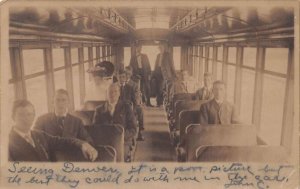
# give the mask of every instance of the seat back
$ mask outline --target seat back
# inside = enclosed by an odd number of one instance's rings
[[[195,124],[187,127],[186,140],[186,147],[185,145],[187,156],[187,161],[190,161],[196,158],[196,148],[206,145],[241,146],[252,146],[257,145],[256,128],[252,125],[244,125],[240,124],[230,125],[200,125]]]
[[[288,155],[284,147],[280,146],[202,146],[197,149],[196,154],[196,161],[203,162],[239,162],[272,163],[288,163]]]
[[[89,100],[91,101],[85,101],[84,104],[83,110],[87,110],[94,111],[96,108],[97,107],[104,104],[106,101],[95,101]]]
[[[175,105],[178,100],[192,100],[193,96],[193,94],[191,93],[177,93],[176,95],[175,93],[172,99],[172,105],[171,105],[173,112],[175,109]]]
[[[180,128],[179,122],[180,118],[180,113],[185,110],[200,110],[200,105],[207,101],[203,100],[180,100],[175,103],[175,112],[174,117],[175,115],[175,120],[176,130],[179,130]]]
[[[184,110],[180,112],[179,117],[179,123],[180,137],[180,141],[182,141],[186,133],[185,132],[187,126],[191,124],[198,124],[199,122],[199,117],[200,111],[198,110]]]
[[[73,112],[72,111],[72,115],[74,115],[76,117],[80,118],[85,126],[92,125],[94,114],[95,111],[87,110],[78,110]]]
[[[101,145],[107,145],[111,146],[116,150],[117,158],[116,157],[117,162],[121,162],[123,161],[124,153],[124,130],[122,126],[117,124],[109,125],[111,124],[102,124],[104,125],[98,124],[100,125],[96,125],[85,127],[92,138],[96,146]]]
[[[73,149],[68,148],[61,151],[55,151],[54,156],[55,156],[55,160],[59,162],[67,161],[78,162],[88,162],[91,160],[86,159],[82,153],[82,152],[80,149],[76,148],[71,148]],[[105,162],[115,162],[116,160],[116,151],[113,147],[106,145],[97,145],[99,146],[95,146],[95,148],[98,152],[98,158],[94,161]]]

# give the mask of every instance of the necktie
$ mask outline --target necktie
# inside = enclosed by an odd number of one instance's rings
[[[59,125],[62,130],[64,126],[64,121],[65,117],[61,116],[59,117],[58,118],[58,125]]]
[[[25,135],[24,136],[25,140],[34,147],[35,147],[34,141],[33,140],[30,135],[31,134],[27,134]]]
[[[113,108],[112,104],[109,104],[108,109],[108,110],[111,116],[112,114],[113,116]]]

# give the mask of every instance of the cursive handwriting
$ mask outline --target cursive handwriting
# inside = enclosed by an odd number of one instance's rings
[[[65,185],[71,188],[78,188],[79,186],[90,185],[115,184],[115,185],[141,183],[164,183],[166,184],[175,182],[184,184],[188,183],[202,185],[213,183],[214,184],[219,184],[221,188],[243,188],[268,189],[272,186],[289,182],[289,176],[293,173],[295,168],[290,165],[272,165],[266,164],[255,167],[249,164],[244,163],[216,164],[208,166],[201,165],[193,166],[188,165],[174,166],[165,166],[158,164],[152,164],[144,163],[121,167],[118,167],[114,164],[92,164],[85,166],[79,163],[65,162],[57,168],[51,167],[47,164],[43,166],[37,165],[33,166],[22,162],[12,162],[7,169],[7,183],[17,186],[24,186],[27,184],[31,184],[50,187],[59,184]]]

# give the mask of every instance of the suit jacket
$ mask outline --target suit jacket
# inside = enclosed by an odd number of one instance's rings
[[[136,108],[134,107],[138,104],[137,100],[138,96],[137,98],[138,93],[137,92],[135,88],[134,90],[134,86],[130,85],[129,83],[125,83],[125,86],[124,84],[123,89],[120,89],[120,100],[126,102],[132,103],[133,107]]]
[[[240,123],[238,116],[233,105],[226,101],[224,101],[220,107],[214,99],[211,100],[201,105],[200,110],[200,114],[199,118],[200,124],[235,124]]]
[[[199,89],[195,92],[196,96],[196,99],[199,100],[209,100],[213,98],[214,96],[212,92],[212,90],[208,90],[206,95],[204,94],[205,88],[203,87]]]
[[[149,60],[146,54],[141,54],[142,71],[142,73],[140,73],[138,65],[137,56],[132,56],[130,60],[130,64],[129,64],[133,69],[133,75],[141,75],[143,80],[146,81],[150,80],[148,79],[151,74],[151,67],[149,61]]]
[[[51,135],[56,136],[71,138],[75,138],[83,140],[88,142],[92,144],[93,140],[85,129],[82,120],[68,113],[65,118],[64,123],[63,130],[59,125],[57,117],[54,113],[47,113],[47,114],[40,116],[37,120],[35,125],[35,129],[43,131]]]
[[[167,52],[162,53],[164,54],[158,54],[156,59],[154,72],[154,76],[158,78],[158,79],[162,78],[165,80],[173,80],[176,76],[176,74],[174,66],[173,59],[169,53]],[[160,56],[162,56],[162,60],[161,65],[159,65],[160,61]]]
[[[110,114],[108,106],[109,106],[108,102],[102,105],[97,107],[94,116],[93,123],[97,125],[104,124],[119,124],[123,126],[124,127],[125,135],[125,143],[131,143],[133,138],[136,134],[137,130],[136,131],[137,126],[137,122],[132,108],[131,105],[125,102],[119,100],[117,104],[116,105],[113,115]]]
[[[12,161],[52,161],[51,157],[55,150],[63,150],[69,148],[75,148],[80,149],[82,144],[85,142],[73,138],[65,138],[54,136],[49,135],[45,132],[34,130],[31,131],[31,135],[33,140],[35,144],[35,148],[30,144],[22,137],[12,129],[9,135],[9,160]]]
[[[132,87],[133,91],[134,91],[136,104],[139,105],[141,102],[140,103],[141,99],[140,100],[141,96],[141,92],[137,82],[136,82],[131,79],[127,82],[128,85]]]

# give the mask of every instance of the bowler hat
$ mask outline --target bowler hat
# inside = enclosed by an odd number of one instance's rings
[[[99,63],[98,63],[92,68],[87,71],[88,73],[92,73],[94,75],[105,77],[111,77],[113,75],[115,67],[114,67],[113,63],[112,63],[109,61],[103,61]]]

